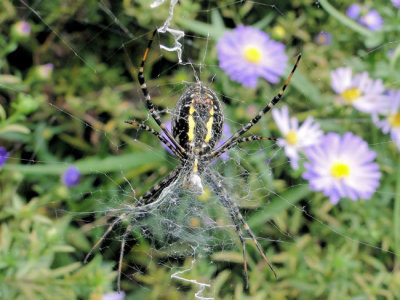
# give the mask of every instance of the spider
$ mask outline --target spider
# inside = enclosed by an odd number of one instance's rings
[[[243,228],[253,241],[258,251],[276,278],[277,274],[272,265],[265,255],[261,246],[257,240],[255,235],[247,224],[235,202],[230,198],[221,181],[208,169],[210,163],[227,151],[241,143],[260,140],[277,140],[273,138],[252,135],[245,137],[240,137],[249,130],[274,106],[279,102],[294,73],[302,55],[299,54],[291,72],[280,91],[255,117],[217,148],[215,146],[221,137],[224,118],[221,102],[214,91],[199,81],[186,89],[176,105],[172,120],[172,134],[161,121],[160,116],[153,103],[144,78],[144,68],[146,60],[157,31],[156,29],[149,40],[140,65],[138,76],[138,80],[146,102],[146,106],[155,121],[168,138],[169,141],[157,131],[144,124],[133,121],[124,121],[129,124],[151,133],[167,146],[180,161],[180,165],[163,179],[152,187],[134,203],[134,208],[139,210],[143,207],[154,203],[163,190],[170,186],[186,170],[190,170],[182,186],[193,193],[203,193],[202,177],[207,182],[222,204],[227,210],[233,223],[242,247],[244,278],[246,290],[248,286],[248,275],[245,238],[242,229]],[[130,210],[123,213],[113,221],[88,253],[84,261],[86,263],[89,257],[112,230],[116,224],[126,219],[136,211]],[[120,291],[122,263],[126,238],[133,227],[133,220],[128,225],[122,237],[118,268],[117,286]]]

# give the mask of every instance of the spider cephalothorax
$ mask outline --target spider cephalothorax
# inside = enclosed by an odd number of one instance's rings
[[[132,229],[135,214],[156,202],[160,193],[184,175],[183,187],[197,193],[203,193],[202,177],[217,196],[228,212],[241,242],[242,249],[245,284],[248,288],[248,279],[246,249],[246,245],[242,229],[250,236],[261,255],[276,277],[277,276],[271,264],[264,253],[254,234],[244,219],[238,207],[224,188],[222,180],[209,170],[209,163],[240,143],[258,140],[276,140],[272,138],[252,135],[245,137],[240,137],[249,130],[275,105],[279,102],[299,62],[301,55],[299,55],[293,69],[279,93],[253,118],[220,146],[215,149],[215,146],[221,137],[224,117],[221,104],[215,92],[203,84],[199,82],[187,88],[177,103],[173,116],[172,125],[172,133],[166,128],[152,102],[144,77],[144,67],[146,59],[157,30],[155,30],[142,59],[139,70],[138,79],[149,111],[153,118],[168,138],[164,138],[160,133],[146,125],[133,121],[125,121],[130,124],[152,133],[174,153],[180,159],[180,165],[162,180],[156,184],[137,200],[132,207],[123,213],[109,226],[104,234],[96,243],[86,257],[85,261],[110,232],[117,223],[130,217],[132,218],[122,238],[118,270],[118,290],[120,290],[120,282],[125,243],[128,235]]]

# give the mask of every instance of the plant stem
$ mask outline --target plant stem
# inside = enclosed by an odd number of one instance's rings
[[[357,32],[366,37],[372,36],[372,32],[351,19],[347,17],[340,12],[336,9],[326,0],[319,0],[319,2],[324,9],[333,17],[343,24]]]

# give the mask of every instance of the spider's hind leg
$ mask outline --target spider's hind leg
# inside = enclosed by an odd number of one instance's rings
[[[120,253],[120,255],[118,263],[118,268],[117,287],[117,291],[120,292],[120,288],[122,269],[122,263],[124,255],[124,252],[126,241],[127,236],[129,235],[133,227],[133,220],[126,228],[124,233],[122,237]]]
[[[116,225],[120,222],[126,220],[128,216],[134,214],[133,209],[137,208],[139,210],[146,207],[146,205],[150,205],[158,199],[158,195],[174,181],[177,179],[183,167],[178,167],[172,171],[162,180],[156,184],[151,188],[142,196],[135,202],[133,207],[131,211],[124,212],[113,221],[108,227],[102,236],[98,240],[86,256],[84,260],[85,264],[94,251],[104,240]],[[118,279],[117,281],[118,291],[120,291],[120,284],[122,268],[122,262],[124,254],[124,250],[127,236],[129,235],[132,229],[135,219],[131,219],[122,237],[120,254],[118,266]]]
[[[95,249],[100,245],[112,230],[115,226],[115,225],[124,220],[125,220],[128,214],[126,213],[124,213],[122,214],[110,224],[104,233],[97,241],[95,244],[88,253],[85,258],[83,262],[85,264],[87,263],[89,258],[92,254]]]
[[[276,279],[278,278],[276,273],[272,265],[269,261],[265,255],[261,246],[257,240],[255,235],[250,228],[240,212],[238,207],[235,202],[231,199],[224,188],[223,188],[221,180],[218,180],[215,175],[210,172],[206,172],[205,178],[210,185],[212,189],[217,195],[222,203],[228,210],[237,232],[242,245],[244,264],[244,272],[246,283],[246,287],[248,282],[247,261],[245,250],[245,245],[243,235],[240,229],[240,223],[244,229],[251,238],[255,244],[260,254],[263,258],[266,263],[273,273]]]

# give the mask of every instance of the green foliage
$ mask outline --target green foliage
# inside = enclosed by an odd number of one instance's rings
[[[105,263],[98,257],[85,266],[74,258],[77,253],[76,248],[66,241],[71,224],[71,219],[67,216],[54,217],[50,211],[50,207],[43,206],[43,200],[36,197],[26,203],[16,194],[17,188],[22,182],[20,176],[14,173],[8,180],[3,172],[2,177],[2,197],[0,219],[1,224],[0,231],[0,295],[2,299],[71,299],[79,297],[85,297],[96,292],[101,293],[105,290],[110,290],[112,281],[115,277],[110,263]]]
[[[185,31],[183,58],[193,62],[201,80],[208,83],[220,95],[224,95],[224,111],[234,130],[250,119],[280,88],[261,80],[256,90],[246,89],[231,80],[218,66],[216,42],[225,32],[240,24],[253,25],[285,44],[291,66],[297,53],[303,52],[303,58],[283,100],[300,122],[312,115],[325,131],[345,132],[351,131],[365,139],[375,152],[383,175],[379,190],[371,200],[352,202],[346,198],[335,207],[320,193],[312,192],[299,172],[291,169],[283,152],[260,143],[242,146],[244,150],[232,151],[229,163],[215,165],[226,180],[229,191],[237,197],[246,219],[263,246],[267,256],[276,267],[280,278],[276,282],[251,242],[247,242],[250,291],[244,291],[241,245],[233,230],[224,226],[229,238],[215,230],[211,233],[224,243],[194,258],[178,256],[179,250],[159,249],[137,231],[132,232],[122,268],[122,290],[126,292],[126,299],[190,299],[199,290],[197,285],[171,278],[178,271],[189,270],[179,276],[212,284],[203,295],[220,299],[400,299],[400,175],[399,150],[372,123],[366,115],[335,103],[330,84],[330,71],[344,65],[352,67],[355,72],[367,71],[373,78],[382,78],[387,88],[400,90],[400,46],[398,38],[400,12],[388,2],[364,1],[382,13],[385,23],[383,29],[373,33],[344,14],[351,1],[248,1],[237,2],[184,0],[176,6],[172,26]],[[0,168],[0,299],[101,299],[102,295],[116,290],[116,269],[124,224],[115,230],[87,265],[82,260],[101,235],[120,207],[132,204],[132,186],[139,197],[177,165],[151,134],[130,129],[123,120],[141,120],[158,130],[147,114],[135,77],[150,33],[168,18],[168,3],[152,10],[148,1],[41,1],[31,6],[4,0],[0,4],[0,144],[10,155],[6,164]],[[159,50],[158,45],[172,45],[173,40],[169,34],[159,34],[147,62],[145,73],[155,104],[163,111],[162,118],[167,121],[187,82],[194,81],[191,65],[177,65],[177,54]],[[79,185],[69,188],[63,185],[61,176],[70,165],[75,165],[83,175]],[[269,115],[250,133],[278,137],[278,130]],[[330,45],[319,45],[313,40],[320,31],[328,31],[333,37]],[[32,27],[29,36],[19,36],[14,25],[23,19]],[[215,203],[213,214],[217,225],[226,226],[229,220]],[[184,219],[192,203],[185,203],[175,217]],[[50,63],[55,66],[50,73],[43,73],[40,68]],[[162,237],[155,220],[149,227]]]

